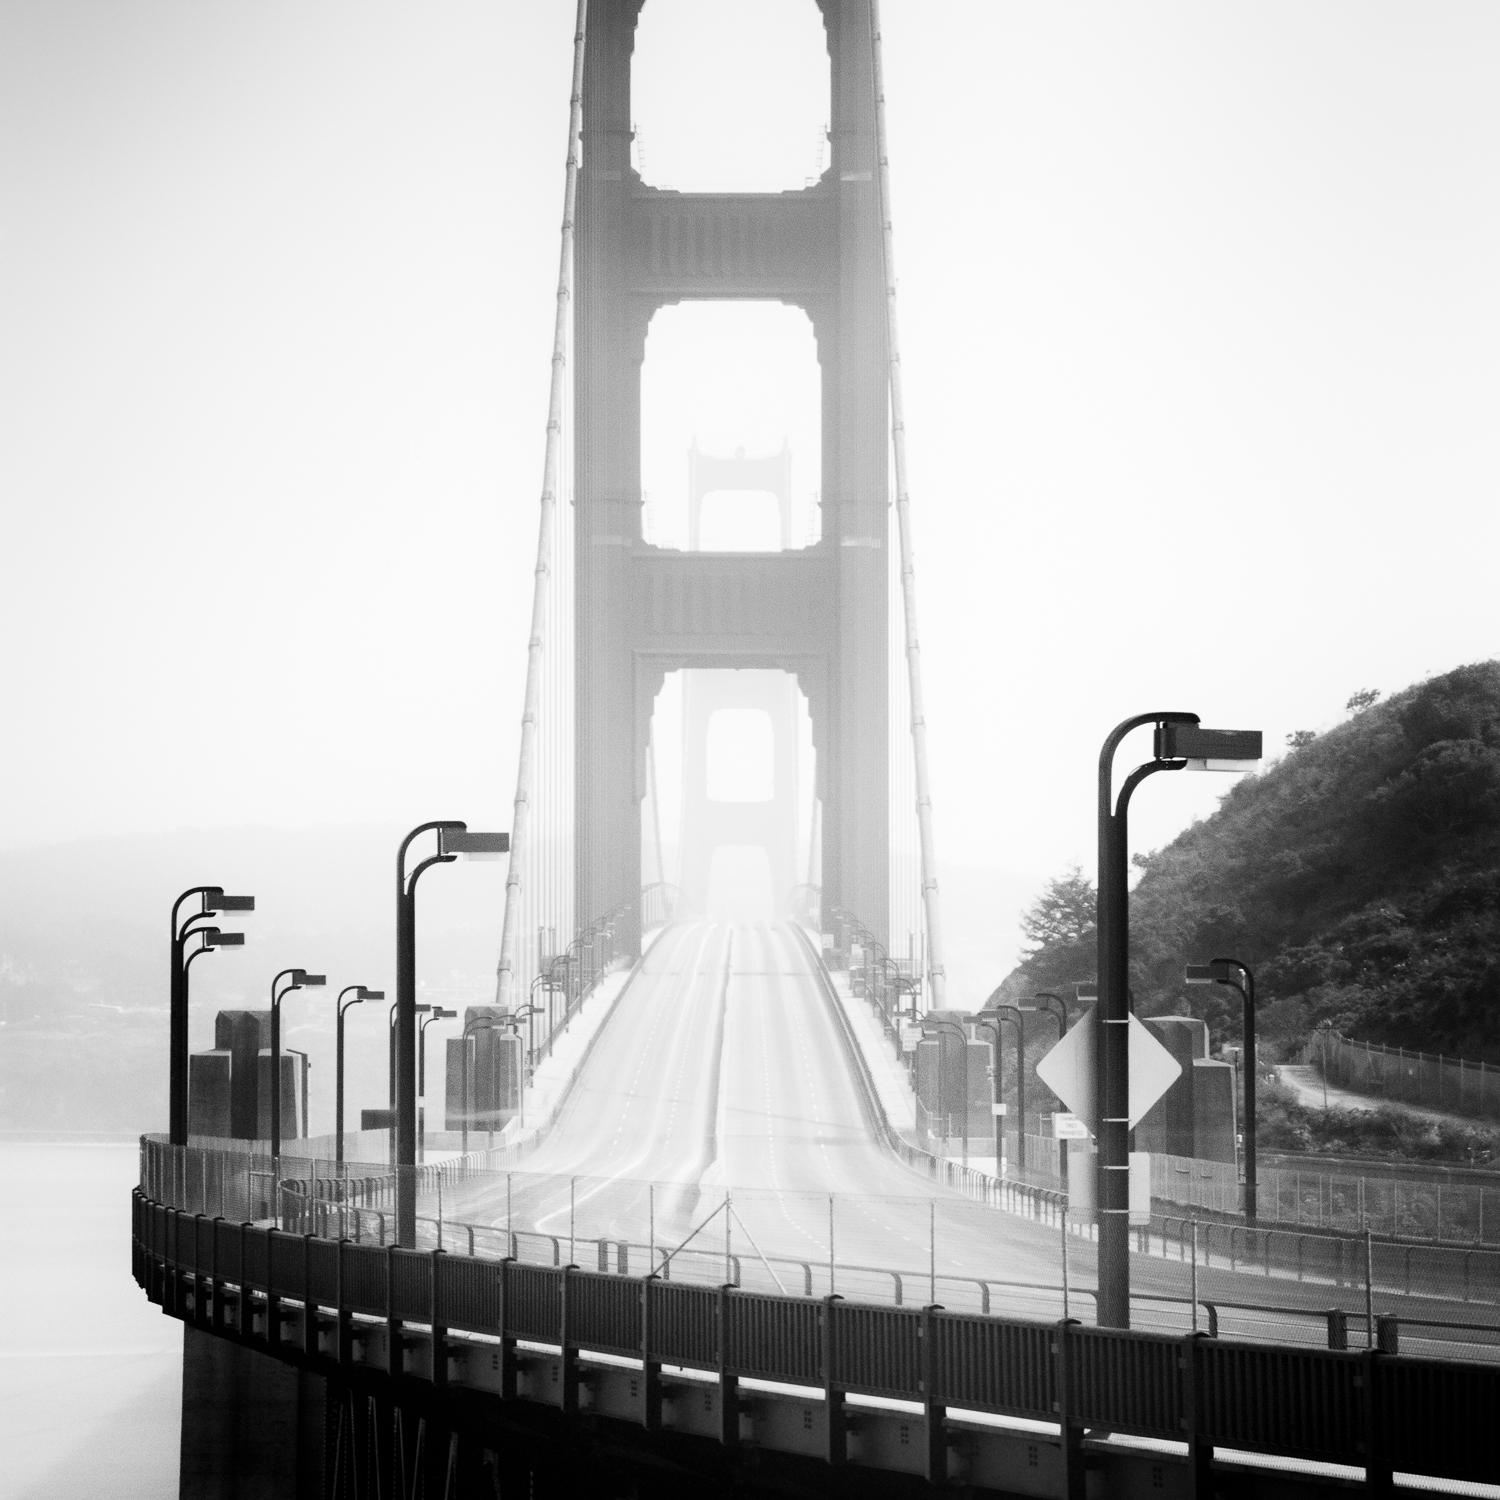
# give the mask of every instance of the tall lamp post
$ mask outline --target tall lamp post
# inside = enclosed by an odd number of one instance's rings
[[[435,1021],[456,1018],[457,1010],[434,1007],[421,1021],[419,1027],[418,1060],[418,1092],[419,1104],[418,1127],[418,1161],[425,1161],[425,1030]]]
[[[243,945],[244,935],[197,924],[220,913],[254,911],[255,897],[228,895],[218,886],[197,886],[184,891],[173,904],[170,921],[169,1012],[169,1140],[172,1145],[185,1146],[188,1141],[188,968],[195,958],[212,949]],[[200,910],[182,918],[182,906],[195,896],[200,898]],[[188,951],[188,941],[194,934],[201,937],[200,945]]]
[[[389,1007],[388,1018],[388,1103],[393,1112],[396,1104],[397,1055],[396,1038],[396,1026],[399,1002],[394,1000]],[[423,1016],[433,1008],[428,1002],[414,1004],[413,1009],[414,1016]]]
[[[938,1085],[939,1113],[941,1118],[943,1112],[941,1107],[944,1101],[943,1076],[943,1044],[941,1037],[950,1030],[959,1036],[961,1045],[960,1057],[962,1121],[962,1141],[963,1159],[967,1161],[968,1145],[967,1050],[969,1035],[956,1022],[933,1019],[929,1016],[923,1019],[924,1028],[931,1028],[939,1034]]]
[[[1129,1328],[1129,1148],[1128,841],[1127,818],[1130,796],[1145,778],[1162,770],[1246,770],[1261,757],[1261,732],[1202,729],[1197,714],[1157,711],[1123,720],[1104,740],[1098,762],[1098,871],[1096,921],[1099,1001],[1094,1010],[1096,1071],[1095,1106],[1097,1132],[1098,1276],[1097,1320],[1100,1327]],[[1129,773],[1116,797],[1113,786],[1114,755],[1124,737],[1134,729],[1154,724],[1153,758]]]
[[[1019,1008],[1009,1004],[994,1004],[979,1013],[978,1023],[990,1027],[994,1038],[994,1097],[996,1105],[1001,1102],[1000,1022],[1011,1021],[1016,1027],[1016,1037],[1018,1137],[1017,1168],[1021,1180],[1026,1181],[1024,1019]],[[1001,1155],[1002,1131],[1002,1115],[996,1112],[995,1119],[997,1174]]]
[[[395,1123],[396,1243],[404,1249],[416,1246],[416,1055],[415,948],[416,887],[421,874],[434,864],[451,862],[458,857],[498,857],[509,850],[509,834],[502,832],[470,832],[462,821],[440,820],[417,825],[400,843],[396,860],[396,974],[397,978]],[[437,851],[407,868],[407,854],[417,838],[429,832],[436,833]]]
[[[1050,1002],[1046,1009],[1057,1021],[1059,1042],[1066,1032],[1068,1021],[1066,1002],[1063,997],[1053,992],[1037,992],[1031,998],[1034,1003],[1033,1009],[1041,1002]]]
[[[533,1042],[533,1019],[536,1015],[544,1014],[542,1008],[529,1002],[511,1013],[512,1017],[518,1020],[524,1017],[527,1023],[526,1077],[530,1076],[534,1049]]]
[[[1216,983],[1238,990],[1243,1004],[1243,1026],[1245,1121],[1245,1145],[1244,1156],[1245,1178],[1244,1211],[1247,1224],[1257,1220],[1256,1096],[1256,1017],[1254,977],[1248,966],[1236,959],[1216,958],[1206,965],[1186,965],[1185,979],[1188,984]]]
[[[279,1159],[281,1144],[281,1087],[280,1004],[287,994],[304,987],[318,987],[326,984],[326,976],[311,973],[299,968],[290,968],[279,972],[272,981],[271,992],[271,1152],[275,1181],[279,1182]],[[291,981],[281,988],[277,989],[283,979]]]
[[[345,1076],[345,1013],[354,1005],[370,1000],[385,999],[385,992],[358,985],[345,987],[337,996],[336,1051],[336,1163],[341,1166],[344,1160]],[[345,996],[354,996],[346,1001]]]
[[[461,1053],[462,1137],[461,1151],[465,1155],[468,1150],[469,1122],[473,1104],[471,1046],[472,1037],[480,1030],[503,1030],[504,1022],[495,1016],[479,1015],[467,1021],[463,1027]]]

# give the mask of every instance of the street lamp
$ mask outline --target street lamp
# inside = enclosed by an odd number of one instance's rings
[[[281,1089],[280,1004],[287,994],[304,987],[318,987],[326,984],[326,976],[311,973],[299,968],[290,968],[279,972],[272,981],[271,990],[271,1155],[273,1162],[274,1181],[279,1182],[279,1159],[281,1144]],[[283,979],[291,981],[278,992],[278,986]]]
[[[1197,714],[1158,711],[1122,721],[1104,740],[1098,762],[1098,873],[1096,911],[1099,1001],[1094,1010],[1096,1073],[1095,1111],[1097,1124],[1098,1284],[1097,1320],[1100,1327],[1129,1328],[1129,1139],[1128,850],[1127,819],[1130,796],[1143,779],[1162,770],[1246,770],[1261,757],[1262,737],[1260,731],[1202,729]],[[1153,759],[1137,767],[1125,779],[1116,798],[1112,785],[1115,750],[1130,731],[1148,724],[1155,725]]]
[[[435,1021],[457,1017],[457,1010],[435,1007],[421,1020],[419,1028],[418,1063],[418,1093],[420,1101],[418,1123],[418,1160],[425,1160],[425,1030]]]
[[[1031,998],[1033,1002],[1050,1002],[1046,1012],[1057,1020],[1059,1042],[1066,1032],[1068,1020],[1066,1002],[1063,997],[1053,992],[1037,992]],[[1035,1009],[1033,1005],[1024,1009]]]
[[[221,932],[218,928],[194,926],[203,919],[222,913],[254,911],[255,897],[226,895],[220,886],[198,886],[184,891],[173,904],[170,921],[169,1010],[169,1142],[184,1147],[188,1141],[188,969],[192,960],[210,949],[244,945],[243,933]],[[184,903],[194,896],[200,897],[200,910],[183,919],[180,914]],[[186,940],[195,934],[201,935],[200,945],[188,953]]]
[[[994,1102],[1001,1103],[1000,1021],[1009,1020],[1016,1026],[1018,1138],[1017,1169],[1022,1182],[1026,1180],[1024,1019],[1019,1008],[1008,1004],[994,1004],[979,1013],[977,1024],[987,1025],[994,1035]],[[1002,1139],[1002,1114],[995,1114],[995,1133],[998,1176]]]
[[[967,1033],[955,1022],[928,1017],[923,1020],[924,1029],[931,1028],[939,1032],[938,1081],[939,1116],[943,1118],[944,1088],[943,1043],[940,1037],[950,1030],[960,1036],[961,1048],[966,1049],[970,1039]],[[963,1162],[967,1164],[968,1138],[967,1050],[960,1050],[962,1141]]]
[[[472,1110],[472,1094],[471,1039],[478,1030],[502,1030],[504,1023],[500,1018],[489,1015],[479,1015],[468,1020],[463,1027],[460,1058],[461,1064],[461,1125],[462,1133],[461,1152],[466,1155],[468,1151],[469,1121]]]
[[[347,1010],[356,1004],[369,1000],[385,999],[385,992],[356,985],[346,987],[337,996],[336,1053],[336,1163],[342,1165],[344,1158],[344,1067],[345,1017]],[[350,995],[354,997],[346,1001],[345,997]]]
[[[527,1036],[526,1077],[530,1077],[534,1050],[533,1043],[533,1019],[535,1015],[544,1014],[543,1008],[529,1002],[511,1013],[512,1017],[517,1020],[523,1017],[527,1020]]]
[[[1256,1092],[1256,1014],[1254,977],[1248,966],[1236,959],[1216,958],[1206,965],[1186,965],[1185,979],[1188,984],[1216,983],[1238,990],[1243,1002],[1243,1026],[1245,1121],[1245,1187],[1244,1210],[1247,1223],[1255,1223],[1257,1216]]]
[[[388,1019],[388,1107],[394,1112],[396,1100],[396,1021],[400,1001],[393,1001],[389,1009]],[[424,1002],[413,1005],[414,1015],[424,1015],[432,1009],[431,1003]]]
[[[508,832],[470,832],[463,822],[441,819],[418,825],[401,840],[396,860],[397,995],[395,1121],[396,1211],[396,1244],[413,1249],[416,1237],[416,1062],[415,941],[416,885],[422,873],[433,864],[450,862],[459,857],[496,858],[509,850]],[[418,862],[409,872],[406,866],[407,853],[414,841],[428,831],[436,834],[437,852]]]

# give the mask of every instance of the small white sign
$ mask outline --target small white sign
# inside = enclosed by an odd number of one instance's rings
[[[1005,1102],[992,1103],[991,1110],[993,1116],[1000,1117],[1005,1116],[1007,1108]]]
[[[1058,1112],[1051,1115],[1053,1139],[1086,1139],[1090,1136],[1086,1125],[1075,1115],[1064,1112]]]

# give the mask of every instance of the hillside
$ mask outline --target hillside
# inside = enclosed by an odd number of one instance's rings
[[[1325,1022],[1362,1039],[1500,1063],[1500,661],[1464,666],[1363,708],[1339,726],[1292,749],[1268,768],[1233,785],[1215,813],[1145,859],[1131,902],[1132,988],[1139,1013],[1197,1013],[1209,1021],[1217,1043],[1238,1036],[1239,1016],[1220,987],[1184,987],[1182,965],[1219,956],[1239,958],[1255,971],[1262,1035],[1294,1039]],[[1005,985],[1012,994],[1093,974],[1092,931],[1043,941]]]

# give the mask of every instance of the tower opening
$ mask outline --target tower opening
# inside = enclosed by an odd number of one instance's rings
[[[695,300],[661,307],[650,322],[641,377],[641,432],[642,534],[648,544],[676,550],[771,552],[814,544],[821,534],[822,380],[812,322],[801,308],[772,300]],[[774,507],[757,498],[764,492],[774,498]]]
[[[759,0],[751,7],[734,0],[647,0],[637,26],[632,64],[633,165],[648,185],[690,192],[776,192],[804,188],[817,180],[827,165],[830,110],[830,63],[821,15],[812,0]]]

